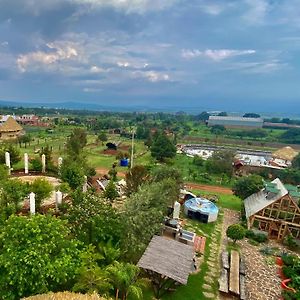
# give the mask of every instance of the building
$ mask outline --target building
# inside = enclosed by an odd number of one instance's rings
[[[236,128],[253,129],[262,128],[263,126],[263,119],[261,118],[246,118],[242,117],[226,116],[210,116],[208,120],[208,126],[221,125],[225,127],[226,128]]]
[[[297,187],[290,185],[284,185],[278,178],[266,184],[264,189],[250,196],[244,200],[245,210],[247,221],[248,229],[255,228],[259,230],[267,232],[269,238],[273,239],[282,240],[286,235],[290,234],[295,238],[300,239],[300,210],[299,205],[300,193]]]
[[[6,140],[15,139],[19,136],[23,134],[23,128],[18,124],[14,118],[10,116],[7,119],[3,124],[0,124],[0,140]]]
[[[31,114],[26,114],[24,115],[16,116],[16,119],[19,124],[25,125],[38,126],[39,124],[39,117],[35,115]]]
[[[299,152],[288,146],[286,147],[284,147],[272,153],[272,161],[271,159],[272,165],[273,165],[281,167],[290,167],[292,164],[293,159],[297,156]]]

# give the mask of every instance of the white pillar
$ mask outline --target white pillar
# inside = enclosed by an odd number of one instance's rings
[[[173,219],[179,219],[180,212],[180,208],[181,206],[179,202],[175,201],[174,206],[173,215]]]
[[[45,173],[46,171],[46,158],[45,154],[42,154],[42,173]]]
[[[24,164],[25,174],[28,174],[29,173],[28,168],[28,155],[26,152],[24,155]]]
[[[87,176],[84,176],[83,192],[84,193],[88,192],[87,191],[88,186],[87,181]]]
[[[61,158],[60,156],[58,159],[58,169],[60,170],[63,160],[62,156]]]
[[[31,192],[29,195],[30,208],[30,212],[31,214],[35,214],[35,193]]]
[[[62,192],[58,191],[55,193],[56,206],[56,210],[58,210],[58,206],[62,204]]]
[[[9,152],[5,152],[5,163],[8,168],[8,170],[9,176],[11,173],[11,165],[10,158],[10,154]]]

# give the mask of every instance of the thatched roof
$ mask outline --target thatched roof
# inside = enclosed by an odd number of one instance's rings
[[[92,295],[73,293],[69,292],[65,292],[53,293],[51,291],[51,293],[33,296],[26,298],[21,299],[24,300],[105,300],[105,298],[103,298],[96,294],[90,294]]]
[[[272,155],[275,158],[286,160],[292,161],[298,154],[298,151],[294,150],[292,147],[286,146],[288,147],[284,147],[274,152]]]
[[[189,276],[193,269],[193,264],[194,250],[193,246],[186,245],[177,241],[169,239],[159,236],[154,236],[148,246],[143,255],[138,263],[138,266],[146,270],[149,270],[172,279],[182,284],[186,284]]]
[[[1,125],[0,128],[0,132],[15,132],[22,131],[23,129],[16,121],[14,118],[10,117],[9,117],[6,122]]]

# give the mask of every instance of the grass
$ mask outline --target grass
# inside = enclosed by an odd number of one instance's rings
[[[218,202],[216,203],[218,207],[234,210],[240,212],[241,210],[241,199],[238,197],[234,195],[229,195],[220,193],[216,193],[199,190],[192,190],[192,191],[194,194],[204,196],[202,197],[209,196],[214,196],[214,195],[218,197]]]

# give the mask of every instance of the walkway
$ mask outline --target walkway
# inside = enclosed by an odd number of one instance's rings
[[[262,245],[256,246],[251,245],[246,239],[238,243],[240,244],[242,254],[245,260],[246,268],[246,291],[248,300],[279,300],[281,291],[280,284],[280,280],[277,274],[277,268],[275,264],[267,264],[266,259],[267,257],[262,255],[258,250],[263,247]],[[231,224],[239,222],[239,215],[235,212],[230,210],[224,209],[224,215],[222,231],[222,249],[226,249],[227,242],[226,231],[227,227]],[[238,299],[233,297],[227,297],[220,295],[220,300]],[[278,246],[271,242],[267,245],[272,246]],[[273,245],[269,245],[271,243]]]

